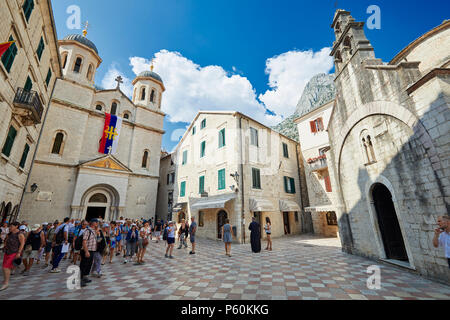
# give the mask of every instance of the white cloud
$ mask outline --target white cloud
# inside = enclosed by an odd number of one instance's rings
[[[154,65],[154,71],[162,77],[166,89],[163,99],[162,110],[167,113],[171,122],[191,122],[199,110],[237,110],[268,126],[276,125],[285,117],[292,115],[305,86],[312,77],[319,73],[329,73],[333,66],[333,59],[329,56],[330,48],[324,48],[318,52],[308,51],[290,51],[266,60],[266,73],[269,77],[269,90],[258,96],[250,81],[234,65],[229,73],[220,66],[212,65],[203,67],[184,57],[180,53],[162,50],[155,54]],[[113,63],[100,84],[106,89],[116,87],[115,78],[120,74],[125,82],[121,85],[122,91],[131,98],[133,87],[131,83],[132,79],[127,78],[119,69],[118,65]],[[150,60],[142,57],[130,57],[130,65],[137,76],[141,71],[150,70]],[[267,114],[266,108],[274,112],[276,116]]]
[[[166,89],[163,99],[162,110],[168,114],[171,122],[191,122],[199,110],[234,110],[239,111],[267,125],[276,125],[282,117],[268,115],[263,104],[257,100],[256,92],[248,79],[240,75],[230,74],[221,67],[212,65],[203,67],[184,57],[179,53],[162,50],[155,55],[154,66],[154,71],[162,77]],[[137,74],[150,68],[150,60],[139,57],[131,57],[130,62],[133,72]]]
[[[324,48],[317,52],[310,51],[290,51],[268,59],[266,62],[266,72],[269,76],[269,85],[271,89],[259,95],[259,100],[263,102],[269,110],[273,111],[278,115],[285,117],[292,115],[307,83],[313,76],[319,73],[329,73],[333,67],[333,59],[329,55],[332,49],[328,48]]]
[[[130,98],[131,98],[133,90],[132,81],[132,80],[126,77],[124,73],[123,73],[118,69],[118,65],[114,62],[109,68],[107,72],[101,82],[101,86],[105,89],[112,89],[116,88],[117,84],[115,80],[119,75],[123,78],[123,82],[120,87],[123,93]]]

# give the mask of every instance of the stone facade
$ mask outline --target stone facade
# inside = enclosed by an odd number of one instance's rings
[[[445,68],[449,61],[450,43],[450,21],[446,21],[411,44],[388,65],[375,58],[374,50],[364,35],[363,23],[354,21],[349,12],[338,9],[332,25],[336,36],[332,52],[335,59],[337,98],[328,129],[331,143],[330,160],[333,166],[332,184],[338,191],[338,215],[340,234],[344,250],[352,253],[403,265],[427,276],[449,282],[450,274],[443,250],[433,248],[432,242],[437,216],[449,214],[450,179],[449,103],[450,89],[450,69]],[[423,50],[432,46],[440,50]]]
[[[11,221],[16,220],[22,195],[31,168],[34,155],[52,91],[57,77],[61,76],[62,72],[57,45],[55,25],[50,1],[32,1],[26,6],[24,0],[5,0],[0,2],[0,43],[7,42],[12,38],[15,42],[3,56],[0,62],[0,165],[0,221],[6,220]],[[24,91],[27,79],[31,80],[31,86]],[[11,64],[10,54],[13,48],[16,52]]]
[[[307,113],[294,120],[298,129],[304,164],[308,195],[308,203],[305,203],[305,211],[311,213],[313,224],[314,233],[321,235],[334,237],[338,236],[338,227],[335,223],[336,208],[335,191],[331,186],[331,184],[326,153],[330,149],[329,136],[328,138],[327,128],[334,104],[334,100],[322,105],[314,108]]]
[[[304,178],[299,168],[301,157],[298,143],[237,112],[215,112],[201,111],[194,119],[176,149],[176,182],[173,220],[179,221],[180,217],[190,218],[191,215],[195,216],[198,224],[198,236],[218,240],[222,218],[229,218],[231,223],[236,229],[236,242],[249,242],[248,225],[254,215],[264,224],[266,216],[271,219],[274,238],[288,233],[295,234],[301,233],[305,224],[302,220],[302,197],[306,195],[304,188],[300,186],[300,178]],[[296,191],[287,194],[284,184],[284,177],[291,177]],[[224,132],[225,144],[221,144],[220,132]],[[202,142],[206,143],[203,156],[202,152]],[[203,178],[203,191],[199,186]],[[283,154],[283,148],[287,148],[287,154]],[[222,181],[221,177],[220,170],[224,170]]]
[[[172,209],[174,205],[177,201],[177,193],[178,191],[176,181],[176,164],[175,166],[176,153],[169,154],[165,152],[161,154],[160,167],[160,178],[158,186],[158,194],[157,201],[156,218],[162,219],[165,221],[172,220]]]
[[[133,82],[136,93],[131,100],[122,93],[119,86],[111,90],[96,90],[94,86],[95,72],[101,61],[94,45],[86,45],[88,40],[74,34],[58,42],[63,63],[63,77],[57,81],[56,85],[28,186],[35,184],[39,187],[35,192],[26,192],[20,217],[34,223],[59,219],[69,216],[78,219],[83,219],[97,215],[109,220],[117,219],[121,216],[132,218],[147,218],[154,217],[156,207],[159,172],[161,141],[163,133],[163,122],[165,115],[161,110],[161,95],[165,88],[159,77],[140,75]],[[104,133],[105,113],[111,113],[123,118],[117,152],[113,155],[99,154],[99,144]],[[58,136],[62,137],[62,142],[56,150]],[[144,87],[154,89],[152,96],[150,90],[143,90]]]

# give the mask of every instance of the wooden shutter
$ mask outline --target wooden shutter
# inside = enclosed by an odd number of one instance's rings
[[[225,169],[223,169],[218,171],[218,189],[221,190],[225,189]]]
[[[295,180],[294,178],[290,178],[290,189],[291,193],[295,193],[296,192],[295,187]]]
[[[316,131],[315,121],[314,123],[314,121],[310,121],[311,131],[313,133],[317,132]]]
[[[23,152],[21,160],[19,166],[20,168],[24,168],[25,166],[25,165],[30,148],[28,144],[26,144]]]
[[[32,87],[32,81],[28,75],[24,88],[25,91],[31,91]]]
[[[3,146],[2,152],[5,156],[9,157],[11,152],[12,147],[14,143],[15,138],[17,133],[17,130],[12,126],[11,126],[8,132],[4,147]]]
[[[204,182],[205,176],[201,176],[199,179],[199,192],[200,194],[204,192]]]
[[[180,197],[184,197],[185,196],[185,192],[186,182],[181,182],[180,193]]]
[[[288,193],[289,193],[288,183],[288,179],[285,175],[284,177],[284,184],[285,192]]]
[[[332,192],[331,182],[330,179],[329,175],[328,175],[324,177],[326,190],[328,192]]]

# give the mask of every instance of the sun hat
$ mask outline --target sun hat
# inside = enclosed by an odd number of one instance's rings
[[[19,230],[26,230],[26,226],[25,225],[21,225],[19,228]]]
[[[35,231],[39,229],[41,227],[40,224],[35,224],[31,229],[31,231]]]

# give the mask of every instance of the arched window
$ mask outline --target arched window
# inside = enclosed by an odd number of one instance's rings
[[[350,55],[352,54],[352,48],[351,41],[349,36],[348,36],[346,37],[345,38],[343,43],[344,47],[344,48],[348,50]]]
[[[77,73],[79,73],[81,69],[82,62],[82,58],[81,57],[77,57],[74,67],[74,70],[73,71]]]
[[[340,51],[338,51],[340,50],[336,51],[335,58],[335,63],[339,63],[342,62],[342,59]]]
[[[341,32],[340,27],[340,22],[337,22],[336,26],[335,27],[335,31],[336,33],[340,33]]]
[[[101,105],[96,105],[96,110],[101,111],[103,110],[101,109],[103,109]]]
[[[93,67],[91,63],[88,68],[87,74],[87,78],[90,82],[92,79],[93,71]]]
[[[141,100],[145,100],[146,92],[146,90],[144,86],[141,90]]]
[[[62,69],[65,69],[67,62],[68,54],[69,53],[65,52],[62,55]]]
[[[150,102],[154,102],[155,90],[152,89],[150,97]]]
[[[374,149],[373,142],[372,144],[371,136],[367,134],[367,131],[362,138],[362,140],[361,140],[364,151],[364,153],[366,164],[371,164],[376,162],[375,154]]]
[[[148,159],[149,153],[148,151],[145,151],[143,155],[142,162],[142,168],[147,168],[148,163]]]
[[[129,112],[124,112],[123,117],[125,119],[129,120],[130,119],[130,115]]]
[[[107,203],[107,198],[104,194],[98,193],[96,194],[94,194],[89,200],[90,203]]]
[[[63,141],[64,141],[64,135],[62,132],[58,132],[55,137],[54,142],[52,149],[52,154],[57,154],[59,155],[61,153]]]
[[[115,102],[113,102],[111,108],[111,113],[112,115],[116,115],[117,111],[117,103]]]

